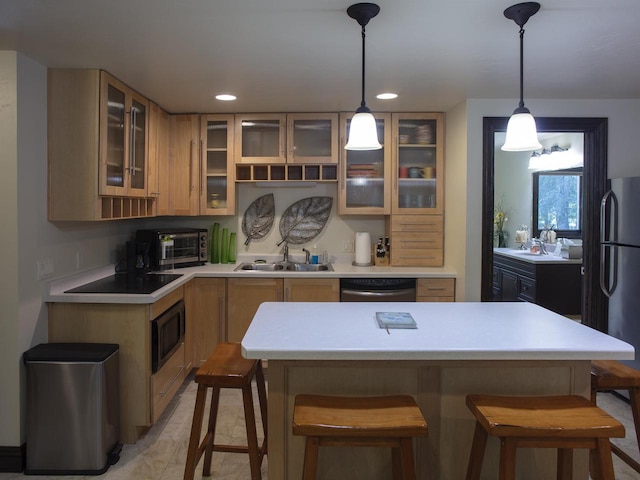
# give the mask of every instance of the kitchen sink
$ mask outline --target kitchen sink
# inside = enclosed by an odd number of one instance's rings
[[[311,272],[328,271],[333,271],[333,267],[329,264],[315,264],[293,263],[260,263],[246,262],[241,264],[233,270],[238,271],[280,271],[284,270],[289,271]]]
[[[280,264],[272,263],[243,263],[234,269],[236,271],[277,271],[284,270],[284,265]]]
[[[287,265],[286,270],[293,271],[307,271],[311,272],[326,271],[333,271],[333,267],[329,264],[310,264],[298,263],[295,263]]]

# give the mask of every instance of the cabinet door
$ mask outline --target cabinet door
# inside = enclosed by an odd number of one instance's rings
[[[342,159],[340,169],[338,200],[338,214],[357,214],[380,215],[389,214],[391,210],[390,203],[391,188],[389,180],[391,176],[391,114],[375,114],[378,131],[378,137],[383,145],[383,149],[377,150],[361,151],[345,150],[344,146],[348,137],[350,123],[353,113],[342,113],[340,117],[340,154]]]
[[[134,196],[141,197],[146,196],[147,181],[146,174],[148,154],[147,150],[148,134],[148,100],[138,94],[116,79],[105,72],[101,72],[100,131],[100,195]]]
[[[186,284],[185,291],[186,329],[185,339],[187,363],[192,362],[192,366],[197,368],[203,364],[213,351],[218,343],[224,338],[224,331],[226,315],[226,282],[224,278],[195,278]]]
[[[417,280],[417,290],[416,295],[417,297],[416,302],[455,302],[455,278],[421,278]]]
[[[392,213],[443,213],[443,207],[444,127],[444,115],[439,113],[425,114],[392,114],[394,151],[393,160],[394,165],[393,173]]]
[[[286,145],[285,141],[286,131],[286,114],[243,114],[235,116],[235,164],[247,163],[251,164],[262,163],[286,163]]]
[[[339,159],[338,122],[338,114],[287,114],[287,163],[337,164]]]
[[[201,167],[199,140],[200,132],[198,115],[171,115],[169,125],[169,163],[170,171],[169,211],[171,215],[199,215],[199,202],[198,181]]]
[[[284,278],[284,301],[291,302],[340,302],[339,280],[336,278],[317,278],[301,279],[297,278],[293,279],[289,278]]]
[[[235,189],[233,148],[234,132],[234,115],[205,115],[200,118],[201,130],[200,134],[202,149],[201,155],[202,161],[202,170],[200,174],[200,213],[204,215],[235,215]]]
[[[232,342],[240,342],[244,336],[260,304],[264,302],[276,302],[283,301],[283,283],[281,278],[248,278],[244,279],[236,278],[229,278],[227,281],[227,341]]]
[[[500,272],[501,300],[508,302],[518,301],[518,277],[515,273],[502,269],[501,268]]]
[[[169,142],[169,114],[154,103],[150,103],[149,110],[149,146],[148,183],[148,195],[155,198],[155,215],[169,215],[169,193],[170,179],[168,158]]]

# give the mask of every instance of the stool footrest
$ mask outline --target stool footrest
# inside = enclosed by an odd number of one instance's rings
[[[631,457],[619,447],[612,443],[611,444],[611,451],[615,454],[637,472],[640,473],[640,464],[636,460]]]

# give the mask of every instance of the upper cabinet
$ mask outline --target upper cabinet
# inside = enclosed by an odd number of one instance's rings
[[[148,136],[149,104],[148,100],[104,71],[87,70],[51,69],[48,73],[48,150],[49,198],[48,213],[51,221],[103,220],[154,216],[154,198],[148,194]]]
[[[234,159],[234,115],[203,115],[200,120],[201,128],[202,168],[200,174],[200,214],[209,215],[235,215],[235,187],[233,163]]]
[[[340,143],[342,162],[341,161],[338,200],[338,214],[354,214],[385,215],[391,212],[391,196],[392,148],[391,113],[373,113],[376,120],[379,141],[383,144],[383,148],[378,150],[358,151],[344,149],[349,132],[350,123],[354,113],[342,113],[340,117]]]
[[[444,136],[444,113],[403,113],[392,115],[392,124],[394,148],[394,164],[392,180],[393,185],[392,206],[392,213],[413,214],[438,214],[443,212]]]
[[[191,216],[199,214],[200,196],[199,188],[202,159],[200,132],[200,116],[193,114],[185,114],[183,115],[170,115],[169,124],[169,169],[166,173],[170,178],[168,197],[168,215]]]

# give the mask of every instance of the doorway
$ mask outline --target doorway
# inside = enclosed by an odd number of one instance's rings
[[[607,169],[607,118],[571,118],[539,117],[536,121],[538,132],[581,132],[584,136],[584,149],[583,185],[584,187],[582,229],[583,233],[583,278],[582,323],[602,331],[606,331],[607,315],[607,305],[606,298],[599,287],[599,218],[600,200],[608,188]],[[508,117],[485,117],[483,123],[483,199],[482,240],[482,266],[481,297],[482,301],[492,301],[493,271],[495,171],[494,166],[494,153],[496,145],[496,132],[506,132]]]

